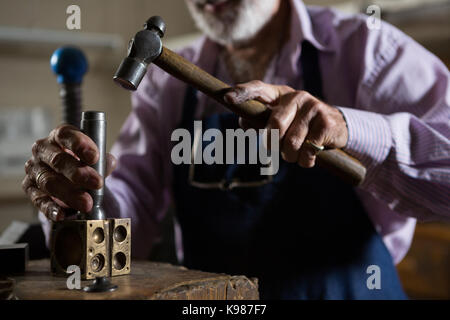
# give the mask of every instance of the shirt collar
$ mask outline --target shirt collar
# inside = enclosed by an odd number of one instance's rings
[[[325,43],[321,41],[320,37],[318,37],[317,30],[314,26],[307,8],[301,0],[290,0],[291,6],[291,13],[290,38],[289,42],[293,42],[297,45],[300,45],[302,41],[307,40],[318,49],[322,51],[329,51],[330,49]]]
[[[310,13],[308,9],[301,0],[290,0],[291,10],[289,37],[287,41],[278,55],[276,65],[272,64],[273,71],[268,70],[267,74],[272,73],[273,75],[269,82],[276,84],[286,84],[294,87],[298,85],[297,81],[301,72],[299,69],[299,61],[301,53],[301,45],[303,41],[308,41],[318,50],[322,52],[329,52],[333,50],[325,31],[325,26],[314,24]],[[267,82],[270,79],[263,79]]]

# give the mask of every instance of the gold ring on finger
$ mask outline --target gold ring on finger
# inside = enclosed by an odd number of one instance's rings
[[[320,146],[314,143],[307,139],[305,142],[314,149],[314,153],[316,156],[319,152],[324,150],[325,148],[324,146]]]
[[[40,184],[40,179],[43,175],[44,174],[50,171],[47,169],[43,169],[36,175],[36,179],[35,179],[37,187],[39,188]]]

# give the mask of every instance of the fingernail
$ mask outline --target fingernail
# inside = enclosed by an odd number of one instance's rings
[[[56,221],[60,221],[64,219],[64,214],[59,210],[55,208],[53,209],[52,210],[50,216],[51,214],[51,220]]]
[[[115,169],[117,166],[117,159],[114,157],[109,158],[111,159],[111,164],[110,162],[111,168],[111,169]]]
[[[89,180],[89,187],[93,189],[100,189],[102,185],[102,179],[99,179],[94,177],[90,177]]]
[[[237,93],[233,91],[229,91],[231,92],[226,93],[224,97],[225,102],[230,103],[228,104],[233,104],[237,98]]]
[[[89,201],[85,195],[82,195],[76,200],[77,208],[78,209],[83,212],[89,212],[91,209],[92,205],[90,199]]]
[[[96,158],[96,152],[94,150],[90,149],[85,149],[83,153],[84,160],[90,164],[93,164]]]
[[[50,216],[51,220],[56,221],[58,221],[58,211],[55,209],[53,209],[50,214]]]

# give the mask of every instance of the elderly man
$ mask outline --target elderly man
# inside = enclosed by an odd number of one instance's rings
[[[366,23],[367,17],[345,15],[330,9],[307,7],[299,0],[185,0],[195,21],[206,36],[180,52],[183,56],[226,82],[239,84],[225,97],[231,104],[257,98],[273,110],[266,128],[279,130],[282,160],[277,174],[272,177],[262,176],[250,165],[191,164],[173,165],[171,161],[171,134],[177,127],[193,131],[193,120],[203,120],[203,128],[239,128],[239,119],[208,98],[158,69],[151,68],[132,99],[133,108],[112,150],[108,165],[106,210],[109,216],[132,217],[133,252],[136,257],[147,257],[158,234],[159,224],[172,200],[177,210],[177,239],[179,258],[189,268],[259,277],[261,298],[312,299],[346,299],[405,298],[394,265],[404,257],[410,245],[417,218],[424,220],[449,219],[450,169],[450,106],[449,71],[435,56],[393,27],[383,22],[379,30],[370,30]],[[48,138],[37,141],[33,148],[33,157],[27,162],[24,189],[41,212],[42,221],[63,219],[69,208],[88,212],[93,203],[84,188],[100,188],[101,178],[87,165],[97,162],[98,150],[90,139],[72,127],[64,125],[52,131]],[[354,189],[315,166],[315,150],[318,146],[341,148],[361,161],[368,169],[364,185]],[[371,270],[377,270],[381,283],[370,283]]]

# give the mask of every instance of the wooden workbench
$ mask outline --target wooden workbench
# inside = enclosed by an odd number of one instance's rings
[[[115,291],[104,293],[87,293],[81,290],[68,290],[66,284],[66,277],[55,277],[50,274],[50,262],[46,260],[29,261],[26,275],[12,277],[16,280],[15,295],[18,299],[59,299],[79,299],[83,300],[112,299],[154,300],[163,299],[207,299],[214,300],[259,299],[257,279],[249,279],[244,276],[232,276],[224,274],[217,274],[191,270],[185,268],[164,263],[159,263],[139,261],[132,261],[131,274],[111,278],[112,282],[120,287]],[[81,281],[81,288],[91,283],[91,281]]]

